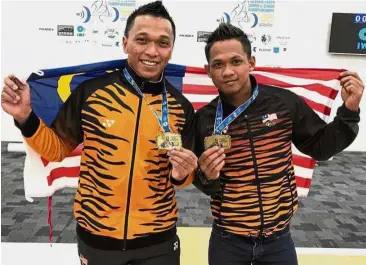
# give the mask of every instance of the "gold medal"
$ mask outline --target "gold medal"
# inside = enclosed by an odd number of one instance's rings
[[[231,147],[231,136],[229,135],[225,135],[217,134],[219,135],[214,135],[206,137],[205,136],[204,142],[205,150],[214,146],[217,146],[227,149]]]
[[[156,143],[159,150],[171,150],[175,148],[176,147],[181,147],[182,145],[181,135],[176,133],[167,132],[167,133],[162,134],[158,134],[156,137]]]

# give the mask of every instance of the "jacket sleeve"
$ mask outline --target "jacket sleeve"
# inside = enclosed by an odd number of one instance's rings
[[[182,140],[182,144],[183,148],[190,150],[194,153],[195,139],[195,129],[194,131],[195,124],[194,113],[194,109],[191,103],[189,103],[185,114],[186,120],[181,133]],[[180,181],[177,180],[171,177],[170,178],[173,185],[177,187],[182,188],[187,186],[191,184],[194,178],[195,172],[194,174],[194,171],[184,179]]]
[[[344,104],[338,108],[336,116],[333,121],[328,124],[319,117],[306,103],[301,97],[297,96],[295,102],[295,107],[293,119],[293,142],[300,152],[308,155],[317,160],[322,161],[327,160],[349,146],[355,139],[359,130],[358,123],[360,120],[360,111],[356,112],[347,109]]]
[[[82,141],[83,137],[81,127],[81,111],[83,103],[83,88],[80,86],[74,90],[62,106],[56,118],[50,127],[46,126],[45,124],[33,111],[25,123],[21,124],[15,121],[15,125],[19,128],[27,144],[46,160],[51,161],[61,161],[75,149]]]
[[[194,186],[205,194],[209,196],[214,195],[221,192],[221,186],[220,177],[212,181],[206,182],[206,177],[202,171],[198,169],[195,173],[193,182]],[[195,153],[199,159],[200,155],[201,156],[204,151],[204,138],[207,133],[205,130],[205,123],[203,115],[201,115],[201,112],[197,112],[195,116],[196,116],[195,121]]]

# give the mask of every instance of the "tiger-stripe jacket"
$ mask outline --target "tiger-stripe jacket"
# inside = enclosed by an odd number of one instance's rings
[[[84,82],[74,90],[62,107],[51,127],[47,127],[33,112],[24,125],[15,124],[20,128],[27,143],[47,161],[61,161],[81,143],[83,143],[83,150],[81,155],[80,176],[74,203],[74,213],[77,223],[77,234],[85,243],[100,249],[128,249],[144,247],[170,239],[175,235],[178,211],[174,188],[188,186],[193,180],[193,174],[182,181],[177,181],[171,177],[171,168],[166,151],[156,148],[156,135],[162,132],[157,119],[150,107],[154,108],[161,116],[162,91],[165,80],[169,110],[169,125],[172,132],[181,134],[183,147],[193,150],[194,142],[194,110],[192,104],[174,87],[164,77],[158,82],[149,82],[137,75],[127,63],[127,69],[134,80],[144,93],[146,101],[141,97],[125,78],[121,70],[110,73]]]
[[[231,136],[231,148],[225,150],[225,164],[218,179],[208,184],[202,181],[202,171],[198,171],[194,184],[207,195],[211,195],[211,209],[215,224],[230,232],[239,235],[257,237],[268,236],[286,227],[290,222],[292,216],[298,207],[298,199],[292,154],[292,143],[303,153],[319,160],[327,160],[350,145],[354,140],[358,133],[359,112],[350,111],[344,105],[340,106],[333,121],[327,124],[313,111],[301,97],[286,89],[270,86],[258,85],[259,93],[257,97],[246,110],[239,115],[228,127],[227,134]],[[199,157],[204,151],[204,138],[213,134],[218,97],[196,112],[196,153]],[[232,113],[236,108],[223,100],[223,119]],[[250,75],[251,83],[253,88],[257,86],[255,78]]]

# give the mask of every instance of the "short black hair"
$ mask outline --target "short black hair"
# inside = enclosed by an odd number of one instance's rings
[[[220,41],[235,39],[239,41],[242,45],[244,51],[250,59],[251,55],[251,44],[248,38],[247,34],[246,34],[239,28],[231,24],[227,23],[220,23],[220,25],[210,34],[206,43],[205,49],[205,53],[207,61],[209,62],[210,56],[210,51],[214,43]]]
[[[176,35],[175,24],[172,18],[162,3],[162,1],[154,1],[156,2],[151,2],[147,4],[143,5],[139,7],[130,14],[126,22],[125,32],[124,33],[125,37],[128,37],[129,32],[133,26],[136,17],[144,15],[150,15],[156,17],[160,17],[166,19],[171,23],[174,39],[175,42]]]

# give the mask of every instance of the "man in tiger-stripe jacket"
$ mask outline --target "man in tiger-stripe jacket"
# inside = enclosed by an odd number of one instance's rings
[[[364,85],[356,73],[346,72],[340,74],[344,104],[339,108],[335,120],[327,125],[301,98],[289,90],[275,87],[258,85],[254,77],[249,74],[255,67],[255,58],[251,56],[251,44],[244,32],[235,26],[222,24],[209,37],[205,50],[208,63],[206,69],[219,91],[220,95],[196,113],[196,154],[199,158],[199,170],[194,182],[197,187],[211,197],[211,209],[214,221],[209,246],[209,265],[234,265],[267,264],[296,265],[297,261],[295,246],[290,234],[289,226],[291,218],[298,207],[298,201],[291,148],[292,142],[302,152],[318,160],[326,160],[344,149],[354,141],[358,133],[359,107]],[[230,148],[209,147],[204,144],[215,143],[215,139],[219,144]],[[229,140],[231,136],[231,148]]]
[[[175,24],[160,0],[140,7],[129,16],[126,25],[123,47],[128,56],[125,68],[82,83],[70,96],[62,107],[51,128],[46,127],[31,109],[28,84],[16,84],[11,74],[5,81],[2,96],[2,106],[5,111],[13,116],[25,139],[30,146],[49,161],[62,161],[78,144],[83,143],[79,183],[74,204],[74,215],[77,221],[78,248],[81,264],[95,265],[100,264],[106,265],[119,264],[159,265],[163,264],[178,265],[180,261],[180,245],[176,230],[178,211],[174,186],[185,187],[193,181],[193,172],[197,166],[197,157],[192,153],[194,142],[194,109],[190,102],[174,87],[166,80],[163,72],[171,56],[175,37]],[[165,144],[179,144],[179,133],[183,147],[168,151],[157,147],[157,135],[164,135],[161,139],[169,139]],[[164,133],[174,133],[175,137],[169,138]]]

